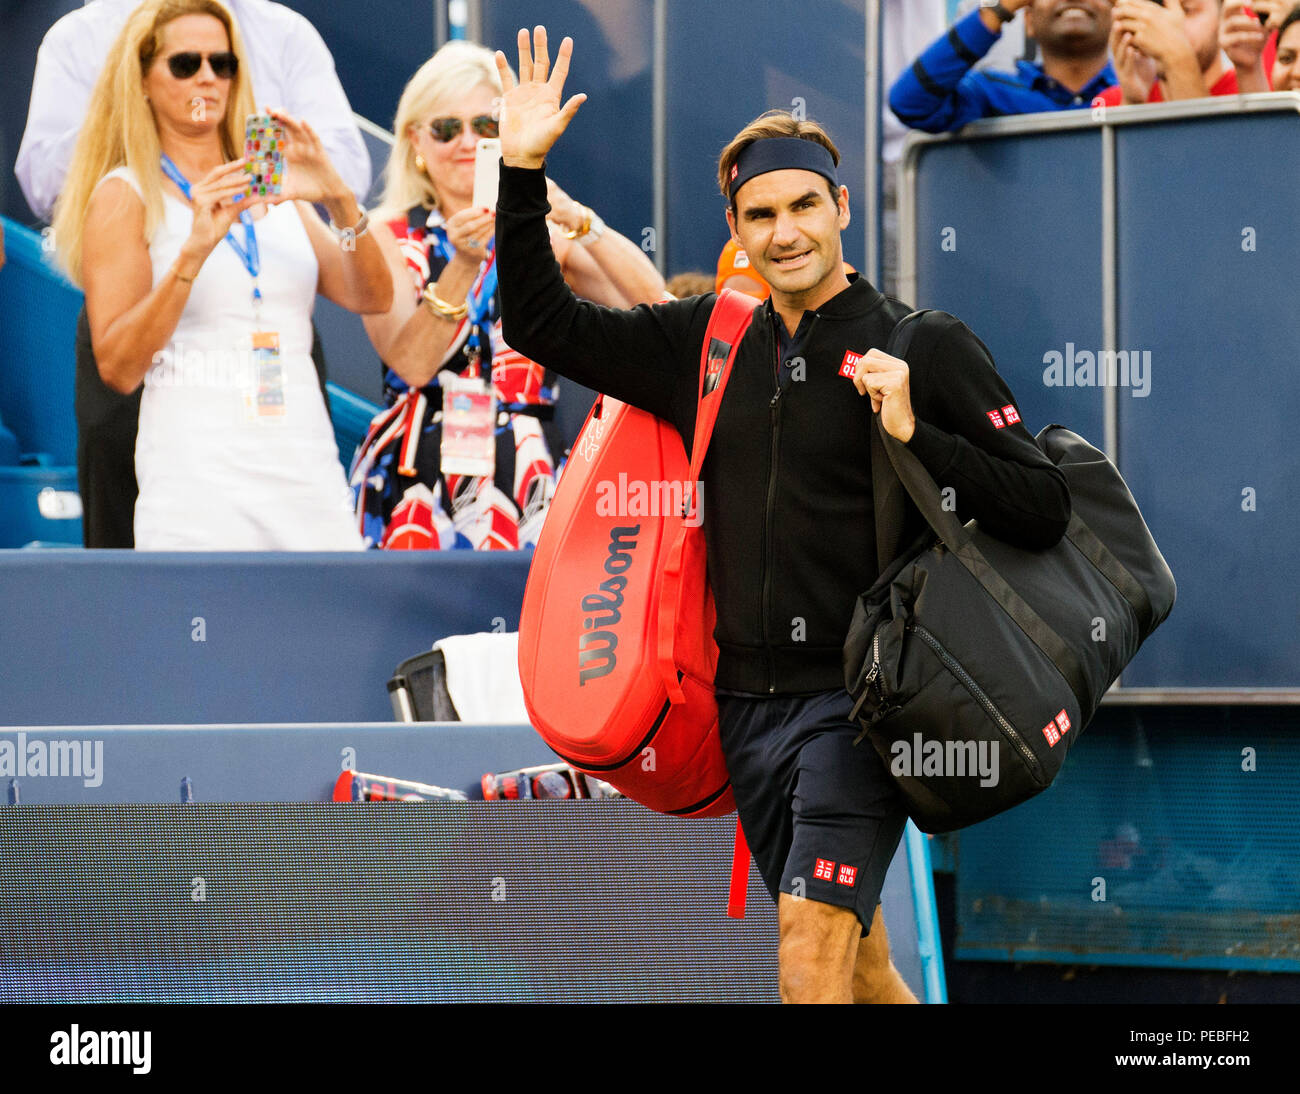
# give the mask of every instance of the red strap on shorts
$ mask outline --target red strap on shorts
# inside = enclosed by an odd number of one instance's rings
[[[736,826],[727,915],[735,919],[743,919],[745,915],[747,888],[751,857],[739,818]]]

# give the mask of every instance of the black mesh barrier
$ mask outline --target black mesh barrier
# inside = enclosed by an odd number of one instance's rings
[[[0,1002],[476,1002],[776,1001],[776,915],[756,872],[750,874],[748,918],[736,922],[725,915],[735,818],[687,821],[658,816],[630,802],[591,802],[14,806],[0,812]]]

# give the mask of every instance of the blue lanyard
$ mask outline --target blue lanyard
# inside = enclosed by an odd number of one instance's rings
[[[480,330],[491,309],[498,279],[493,254],[488,255],[488,268],[484,276],[478,293],[468,296],[470,333],[467,339],[467,346],[474,351],[481,347]],[[456,251],[450,244],[443,225],[439,225],[430,230],[434,241],[434,249],[446,262],[450,262]]]
[[[260,272],[260,259],[252,215],[246,210],[240,214],[240,221],[244,228],[245,246],[240,246],[232,231],[228,231],[225,238],[238,255],[253,279],[253,294],[255,302],[262,299],[257,283],[257,279]],[[163,153],[161,157],[161,166],[164,173],[179,187],[186,198],[192,200],[192,190],[191,185],[167,154]]]
[[[493,254],[488,257],[489,266],[482,280],[479,293],[469,299],[471,331],[468,341],[471,348],[478,348],[480,344],[479,340],[480,330],[492,306],[498,278]]]

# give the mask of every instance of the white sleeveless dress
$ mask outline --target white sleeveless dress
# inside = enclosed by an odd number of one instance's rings
[[[208,257],[190,288],[188,300],[172,337],[147,374],[142,397],[135,460],[139,491],[134,520],[135,545],[141,550],[364,550],[352,513],[352,502],[311,357],[311,319],[318,278],[318,262],[296,208],[288,202],[270,208],[254,225],[261,262],[259,323],[254,314],[251,276],[233,248],[223,240]],[[256,330],[278,332],[284,388],[284,414],[258,416],[251,339]],[[155,286],[174,263],[193,223],[189,204],[164,191],[165,218],[149,248]],[[121,177],[140,193],[134,173],[122,166],[105,177]],[[243,227],[237,223],[233,235],[243,244]]]

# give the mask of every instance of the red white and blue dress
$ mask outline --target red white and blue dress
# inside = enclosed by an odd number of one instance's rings
[[[427,386],[413,390],[389,367],[384,370],[385,410],[375,417],[354,459],[350,475],[359,530],[369,545],[390,548],[524,549],[535,545],[555,487],[555,465],[551,453],[563,446],[553,424],[557,381],[555,374],[511,349],[502,339],[494,251],[491,247],[467,298],[471,313],[457,325],[438,372]],[[494,476],[444,475],[439,466],[443,395],[439,379],[452,373],[471,378],[489,375],[498,406]],[[453,254],[440,212],[419,206],[387,224],[397,238],[417,295],[440,275]]]

